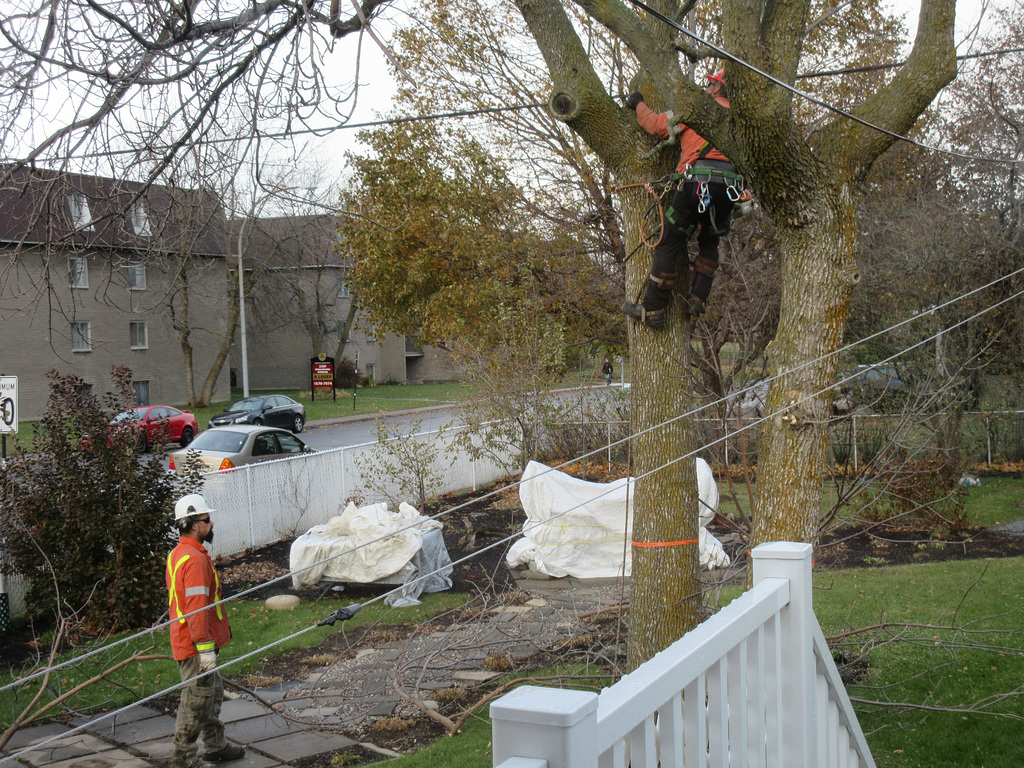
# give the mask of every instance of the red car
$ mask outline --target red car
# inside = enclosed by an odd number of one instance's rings
[[[188,446],[199,432],[198,424],[194,414],[189,411],[161,405],[151,405],[133,408],[120,413],[109,422],[112,427],[127,427],[140,430],[139,448],[144,451],[162,442],[177,442],[183,447]]]

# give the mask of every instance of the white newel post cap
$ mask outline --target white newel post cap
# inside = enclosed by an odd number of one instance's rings
[[[493,740],[493,764],[497,766],[511,757],[542,758],[548,761],[549,768],[572,768],[597,764],[597,724],[596,717],[598,696],[595,692],[525,686],[521,686],[491,704],[490,710]]]

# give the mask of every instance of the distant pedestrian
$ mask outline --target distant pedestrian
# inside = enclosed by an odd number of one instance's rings
[[[602,368],[602,372],[605,376],[606,381],[606,385],[610,386],[612,384],[613,370],[613,366],[609,359],[606,357]]]
[[[222,600],[220,582],[209,554],[203,545],[214,540],[212,510],[201,495],[191,493],[181,498],[175,505],[175,525],[180,535],[179,542],[169,555],[167,562],[166,581],[169,594],[172,657],[178,662],[182,682],[194,678],[182,688],[177,714],[172,757],[172,768],[205,768],[212,763],[243,758],[246,752],[242,747],[228,743],[220,714],[223,697],[223,683],[216,669],[218,649],[231,640],[231,633],[225,607],[216,604]],[[198,758],[198,737],[202,735],[204,754]]]

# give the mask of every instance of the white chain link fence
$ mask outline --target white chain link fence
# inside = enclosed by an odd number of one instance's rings
[[[415,505],[415,499],[402,497],[399,478],[391,478],[390,487],[373,487],[381,478],[364,477],[359,468],[371,466],[384,445],[374,442],[246,466],[205,476],[204,496],[216,510],[216,539],[210,548],[213,555],[233,555],[296,535],[341,513],[350,498],[361,505],[399,497]],[[456,429],[398,437],[393,440],[437,441],[432,464],[426,471],[439,479],[433,490],[435,496],[488,486],[507,474],[501,463],[485,458],[472,460],[466,450],[453,445]],[[972,460],[990,464],[999,459],[1018,461],[1024,458],[1024,411],[964,414],[964,453]],[[583,454],[605,446],[594,458],[599,461],[623,460],[627,452],[626,444],[617,442],[628,434],[628,421],[595,419],[549,426],[551,438],[563,452]],[[699,420],[705,444],[714,443],[705,453],[712,465],[740,462],[743,449],[737,434],[740,425],[730,418],[725,434],[720,422]],[[851,459],[856,463],[871,455],[876,431],[887,429],[886,417],[865,415],[852,418]],[[24,613],[26,585],[22,577],[7,576],[1,592],[6,588],[12,616]],[[746,451],[756,450],[756,430],[747,435]]]
[[[371,467],[388,447],[378,441],[239,467],[205,475],[202,493],[215,511],[215,540],[209,546],[212,555],[229,556],[295,536],[341,513],[350,498],[360,505],[402,498],[415,506],[416,499],[403,497],[401,478],[386,478],[382,488],[380,476],[364,477],[358,466]],[[454,445],[455,429],[439,432],[426,432],[392,439],[430,441],[437,443],[431,450],[432,464],[422,470],[435,478],[434,495],[470,490],[489,485],[507,474],[497,462],[484,458],[473,461],[465,450]],[[7,577],[5,583],[12,616],[25,612],[26,583],[15,574]]]
[[[250,465],[206,475],[202,493],[216,512],[215,541],[209,546],[213,555],[232,555],[300,534],[342,512],[350,499],[361,505],[397,499],[416,505],[416,498],[403,495],[401,478],[384,478],[385,487],[380,487],[381,477],[372,473],[373,462],[388,448],[384,443],[373,442]],[[506,474],[498,464],[487,459],[472,460],[465,451],[453,445],[453,432],[427,432],[393,439],[436,442],[431,452],[432,463],[421,471],[436,478],[435,495],[476,489],[494,482]],[[370,468],[371,477],[364,477],[359,466]]]

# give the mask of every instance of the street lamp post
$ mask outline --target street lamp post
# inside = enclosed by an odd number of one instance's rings
[[[245,221],[240,228],[238,254],[238,282],[240,338],[242,377],[243,397],[248,398],[249,392],[247,345],[244,288],[244,276],[242,252],[242,244]]]

